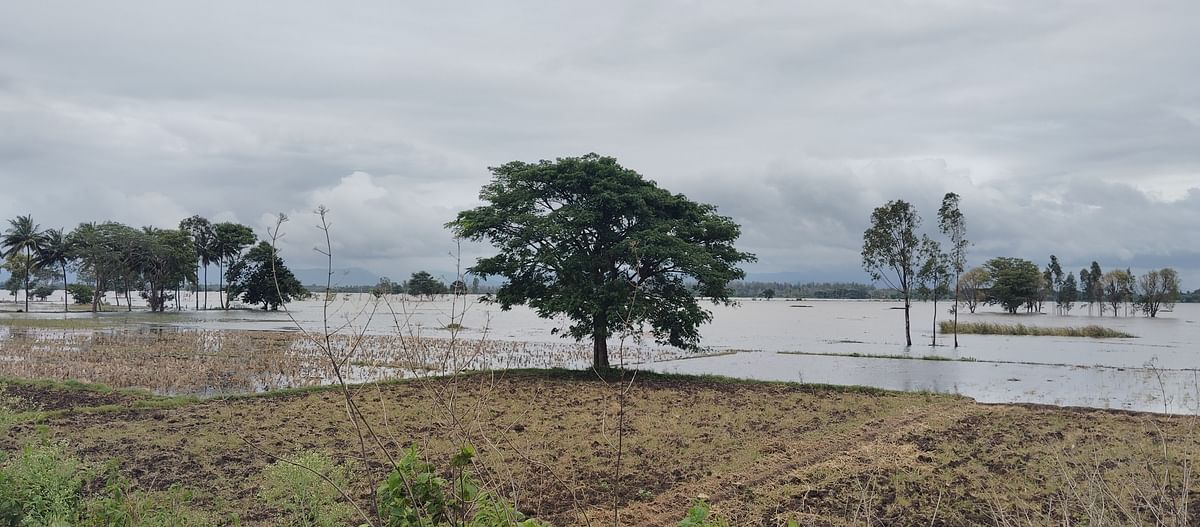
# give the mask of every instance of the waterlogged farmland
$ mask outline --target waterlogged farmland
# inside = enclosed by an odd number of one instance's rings
[[[1200,341],[1199,306],[1183,304],[1157,318],[1089,316],[1083,306],[1070,315],[1010,315],[993,312],[961,315],[960,321],[1054,327],[1101,325],[1136,337],[1104,339],[1040,336],[962,335],[956,350],[949,335],[939,334],[938,346],[931,346],[933,304],[914,304],[914,347],[903,347],[903,313],[895,302],[742,300],[736,307],[712,306],[714,320],[703,328],[705,351],[695,355],[637,340],[637,336],[611,342],[615,360],[662,372],[717,374],[741,378],[880,387],[887,389],[961,394],[985,402],[1014,402],[1179,413],[1196,411],[1199,361],[1190,343]],[[287,313],[249,310],[148,313],[5,313],[0,316],[0,375],[28,378],[80,379],[171,394],[241,393],[328,383],[334,378],[328,363],[306,336],[323,330],[326,319],[346,351],[344,374],[353,381],[416,377],[452,370],[561,367],[582,368],[590,363],[590,345],[560,338],[554,330],[566,322],[540,319],[527,308],[504,311],[471,295],[455,303],[452,296],[430,301],[394,296],[380,302],[367,294],[339,295],[326,316],[319,301],[294,302]]]

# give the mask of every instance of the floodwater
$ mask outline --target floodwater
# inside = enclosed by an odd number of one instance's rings
[[[1069,316],[1027,314],[1007,315],[985,306],[976,314],[960,313],[960,322],[995,322],[1058,327],[1097,324],[1134,334],[1138,338],[1102,339],[1054,337],[961,335],[959,348],[952,347],[952,336],[939,334],[937,346],[931,346],[933,305],[919,302],[913,306],[913,347],[904,346],[903,313],[896,302],[775,299],[771,301],[743,300],[736,306],[711,306],[715,320],[702,328],[703,346],[713,354],[644,364],[639,367],[665,372],[715,374],[752,379],[867,386],[896,390],[961,394],[985,403],[1030,403],[1176,413],[1197,413],[1200,402],[1200,363],[1196,343],[1200,343],[1200,305],[1182,304],[1154,319],[1138,316],[1090,316],[1082,303]],[[97,318],[102,323],[240,330],[321,330],[325,325],[342,332],[422,334],[435,337],[446,333],[445,327],[455,323],[465,326],[459,337],[531,342],[562,342],[553,329],[566,325],[563,320],[543,320],[524,307],[505,312],[472,296],[423,301],[391,297],[380,303],[367,294],[337,295],[325,314],[319,300],[290,304],[288,313],[255,310],[195,311],[192,297],[184,294],[185,311],[154,315],[145,313],[64,314],[56,313],[4,314],[0,317]],[[639,345],[632,338],[609,345],[612,351]],[[939,303],[939,320],[949,319],[949,303]]]

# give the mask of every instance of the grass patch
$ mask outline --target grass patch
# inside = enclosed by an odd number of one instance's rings
[[[1048,336],[1094,338],[1137,338],[1134,335],[1097,325],[1091,325],[1079,327],[1047,327],[1029,326],[1022,324],[974,323],[959,323],[957,330],[959,334],[1000,335],[1019,336]],[[939,325],[941,333],[952,333],[954,329],[953,322],[943,321]]]
[[[845,353],[808,352],[796,351],[780,351],[779,354],[792,355],[800,355],[861,358],[886,359],[911,360],[942,361],[965,362],[976,362],[978,359],[971,357],[964,357],[958,358],[939,355],[923,355],[915,356],[909,355],[885,354],[857,353],[859,352]]]

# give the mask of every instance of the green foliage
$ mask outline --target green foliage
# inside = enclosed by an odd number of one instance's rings
[[[378,489],[379,514],[387,527],[446,527],[460,525],[474,527],[540,527],[543,523],[526,518],[503,500],[480,488],[474,479],[471,469],[475,455],[473,447],[466,445],[450,459],[451,476],[447,478],[438,474],[432,465],[422,460],[415,446],[409,448],[399,461],[397,469],[392,471]]]
[[[432,296],[436,295],[447,294],[450,290],[445,284],[435,278],[429,273],[425,271],[420,271],[412,274],[407,282],[405,288],[409,294],[417,296]]]
[[[877,208],[872,213],[870,225],[863,235],[862,266],[875,282],[881,280],[900,292],[905,302],[906,340],[908,346],[912,344],[909,323],[909,304],[916,275],[921,266],[921,243],[916,234],[921,222],[914,207],[905,201],[895,200]]]
[[[226,277],[229,283],[229,292],[231,296],[241,295],[242,302],[253,305],[262,304],[264,310],[276,310],[281,305],[306,296],[308,292],[285,264],[270,243],[264,241],[252,248],[244,258],[240,259],[229,268]]]
[[[91,303],[96,290],[90,285],[79,283],[75,284],[71,284],[66,287],[66,291],[71,297],[74,304],[83,305]]]
[[[614,158],[591,155],[530,163],[515,161],[491,169],[494,178],[479,193],[486,205],[459,213],[456,220],[447,224],[459,238],[489,241],[500,250],[498,255],[478,260],[468,271],[477,277],[502,276],[508,280],[495,294],[503,310],[525,303],[546,319],[563,314],[570,322],[566,332],[575,339],[592,338],[594,349],[594,367],[608,368],[607,338],[619,332],[647,325],[657,342],[683,348],[694,348],[699,342],[699,326],[711,319],[711,313],[700,307],[692,293],[721,302],[729,302],[729,282],[745,277],[738,264],[754,260],[754,256],[734,248],[741,229],[732,219],[718,214],[712,205],[697,203],[661,188],[634,171],[620,166]]]
[[[991,285],[987,298],[987,302],[998,304],[1010,313],[1016,313],[1018,309],[1024,306],[1031,308],[1037,301],[1042,280],[1042,274],[1036,265],[1028,260],[1004,257],[990,259],[984,266],[991,280]],[[964,333],[960,325],[959,332]]]
[[[86,518],[80,525],[99,527],[168,527],[183,526],[192,527],[224,525],[228,523],[216,521],[193,506],[194,496],[191,491],[178,487],[172,487],[165,492],[149,493],[133,490],[128,481],[120,476],[114,467],[100,496],[86,503]]]
[[[688,511],[684,519],[677,523],[677,527],[729,527],[729,523],[721,518],[709,518],[711,510],[709,505],[703,500],[696,500]]]
[[[66,453],[64,446],[47,444],[26,447],[5,463],[0,474],[0,524],[15,526],[42,526],[51,527],[75,525],[79,521],[80,497],[84,480],[81,473],[79,461]]]
[[[353,512],[350,506],[340,502],[341,495],[338,489],[346,489],[349,478],[349,468],[337,466],[329,457],[319,453],[309,452],[277,461],[264,469],[261,497],[269,504],[282,510],[287,525],[293,527],[331,527],[345,524]]]

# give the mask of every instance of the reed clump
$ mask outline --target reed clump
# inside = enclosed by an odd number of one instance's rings
[[[1113,329],[1097,325],[1090,325],[1078,327],[1043,327],[1020,324],[1006,324],[977,322],[975,323],[959,323],[957,327],[958,333],[963,334],[1024,336],[1045,336],[1095,338],[1137,338],[1134,335]],[[951,321],[939,322],[940,332],[948,334],[953,332],[955,328]]]

